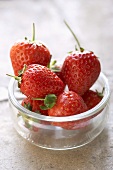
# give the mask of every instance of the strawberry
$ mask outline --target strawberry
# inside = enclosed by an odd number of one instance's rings
[[[29,97],[27,97],[23,99],[21,105],[31,111],[45,115],[48,115],[48,111],[47,110],[43,110],[39,107],[42,106],[44,105],[44,102],[41,100],[33,100]]]
[[[47,95],[45,99],[35,99],[37,100],[32,99],[29,97],[24,98],[22,101],[21,105],[27,109],[33,112],[34,112],[47,116],[48,114],[48,110],[47,110],[49,107],[51,105],[52,105],[51,108],[54,104],[55,99],[53,102],[53,99],[51,103],[50,99],[52,98],[51,95]],[[30,122],[40,122],[42,124],[50,125],[50,123],[45,121],[41,121],[41,122],[38,120],[34,118],[32,118],[20,112],[18,113],[18,117],[22,116],[24,122],[24,126],[28,129],[32,131],[36,132],[38,131],[38,127],[37,127]],[[46,106],[47,109],[45,109]],[[49,105],[48,107],[48,103]]]
[[[104,89],[103,89],[102,93],[100,93],[97,91],[89,90],[82,96],[84,101],[86,104],[88,108],[88,110],[93,108],[94,107],[101,101],[103,97],[103,93]]]
[[[51,57],[49,49],[42,43],[38,41],[35,40],[35,32],[34,23],[33,26],[33,36],[32,41],[29,41],[26,39],[23,41],[16,42],[11,48],[10,51],[10,57],[12,65],[14,72],[15,75],[17,76],[19,72],[23,67],[24,64],[28,65],[33,64],[38,64],[46,66],[48,66],[48,65],[50,62]]]
[[[20,90],[23,94],[31,98],[42,98],[49,94],[53,94],[58,95],[63,92],[65,86],[61,79],[54,73],[48,68],[45,66],[44,66],[37,64],[32,64],[28,66],[23,68],[23,72],[21,76],[11,76],[13,77],[17,80],[18,80],[19,84]],[[12,75],[8,75],[10,76]]]
[[[63,79],[64,81],[68,86],[69,90],[74,91],[80,95],[83,95],[95,82],[99,76],[101,69],[100,61],[98,59],[95,54],[91,51],[83,50],[85,49],[81,48],[77,38],[76,38],[74,34],[68,25],[67,25],[70,30],[73,34],[76,40],[77,40],[77,45],[78,43],[79,51],[77,48],[76,50],[69,53],[66,58],[64,62],[61,70]]]
[[[87,110],[87,107],[83,100],[81,96],[80,96],[76,93],[72,91],[66,91],[62,93],[58,96],[56,104],[50,109],[48,111],[48,115],[51,116],[61,117],[66,116],[70,116],[74,115],[79,114]],[[62,122],[52,122],[53,125],[63,127],[61,128],[70,129],[75,129],[84,127],[86,124],[86,120],[78,120],[78,121]]]

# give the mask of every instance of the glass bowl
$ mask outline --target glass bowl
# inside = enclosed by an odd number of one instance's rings
[[[105,88],[104,92],[104,96],[100,103],[97,105],[92,109],[83,113],[77,115],[64,117],[54,117],[41,115],[37,113],[28,110],[22,106],[21,107],[21,102],[22,100],[25,96],[19,93],[18,94],[17,82],[12,78],[11,78],[8,89],[9,99],[9,103],[11,111],[11,115],[14,126],[17,132],[24,138],[28,141],[37,146],[48,149],[57,150],[64,150],[76,148],[84,145],[90,142],[94,139],[101,133],[104,128],[105,127],[108,116],[109,111],[108,102],[110,95],[109,83],[106,77],[103,73],[100,73],[100,75],[98,79],[92,87],[91,89],[97,89],[98,91],[102,91],[103,87]],[[65,125],[67,123],[71,125],[74,124],[73,128],[71,128],[67,129]]]

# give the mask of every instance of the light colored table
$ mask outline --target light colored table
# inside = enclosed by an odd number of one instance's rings
[[[74,49],[75,41],[63,22],[64,19],[70,24],[76,33],[84,47],[95,52],[96,55],[100,58],[102,65],[102,70],[108,77],[111,89],[113,91],[113,49],[113,1],[111,0],[104,1],[100,0],[91,1],[87,0],[81,0],[77,1],[71,0],[70,1],[60,0],[37,0],[16,1],[12,0],[6,1],[0,1],[0,170],[88,170],[113,170],[113,105],[112,107],[113,99],[113,95],[111,90],[111,96],[109,108],[110,116],[105,128],[101,134],[91,143],[81,148],[65,151],[54,151],[42,149],[32,145],[19,136],[14,129],[10,118],[10,114],[7,97],[7,87],[10,79],[6,75],[6,73],[11,73],[12,71],[9,55],[9,51],[12,44],[17,40],[25,37],[26,36],[31,37],[31,31],[32,23],[35,22],[36,28],[36,37],[46,43],[52,52],[53,57],[56,58],[62,62],[64,59],[67,52]]]

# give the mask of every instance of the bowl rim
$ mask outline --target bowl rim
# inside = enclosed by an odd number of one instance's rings
[[[89,110],[79,114],[70,116],[61,117],[47,116],[43,115],[30,111],[22,106],[17,100],[14,95],[14,83],[17,81],[13,78],[11,78],[10,83],[9,81],[8,92],[9,100],[13,105],[15,107],[26,116],[28,116],[32,118],[44,121],[55,122],[66,122],[80,120],[86,118],[87,118],[94,115],[102,110],[106,105],[110,97],[110,89],[108,80],[104,73],[101,72],[99,76],[100,77],[101,77],[104,82],[105,91],[104,92],[104,96],[99,104],[98,104],[93,108]]]

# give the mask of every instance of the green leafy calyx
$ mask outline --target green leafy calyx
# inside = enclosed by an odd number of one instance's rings
[[[33,98],[33,100],[43,100],[44,101],[44,105],[39,107],[43,110],[47,110],[52,108],[56,103],[57,98],[55,94],[48,94],[48,96],[47,94],[45,98]]]

